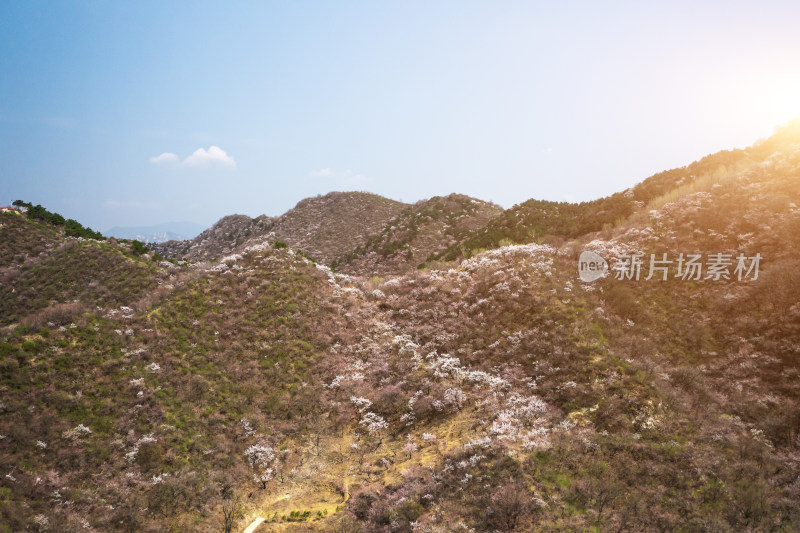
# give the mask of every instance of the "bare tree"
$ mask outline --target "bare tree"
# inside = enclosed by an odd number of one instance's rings
[[[491,498],[490,503],[486,510],[486,516],[490,525],[503,531],[507,531],[514,530],[520,520],[528,513],[530,506],[530,495],[525,487],[522,484],[514,483],[502,487],[493,494]]]
[[[223,519],[223,529],[224,533],[231,533],[236,520],[235,516],[240,499],[238,497],[234,497],[232,488],[228,483],[222,487],[223,507],[222,505]]]

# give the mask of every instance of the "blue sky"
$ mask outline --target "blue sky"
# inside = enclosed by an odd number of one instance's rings
[[[209,224],[230,213],[279,215],[302,198],[335,190],[365,190],[408,202],[459,191],[509,207],[530,198],[588,200],[624,189],[661,170],[681,166],[720,149],[748,146],[800,113],[800,5],[796,2],[629,2],[391,2],[30,2],[0,1],[0,205],[21,197],[99,229],[183,220]]]

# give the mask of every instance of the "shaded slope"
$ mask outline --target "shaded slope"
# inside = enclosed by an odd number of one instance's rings
[[[319,355],[319,346],[329,343],[324,325],[330,312],[318,302],[318,293],[328,282],[309,262],[287,251],[260,251],[239,262],[223,263],[175,288],[168,297],[141,315],[129,309],[110,309],[77,317],[73,328],[45,328],[35,332],[23,326],[3,335],[0,350],[3,403],[0,413],[0,434],[4,434],[0,467],[13,475],[0,482],[2,522],[14,530],[24,530],[41,515],[69,530],[91,527],[106,531],[212,530],[219,526],[220,485],[230,481],[238,487],[252,477],[242,452],[251,444],[265,438],[274,443],[299,431],[307,434],[317,412],[319,388],[310,367]],[[71,505],[52,505],[54,492]],[[28,405],[38,406],[32,420],[24,414]]]

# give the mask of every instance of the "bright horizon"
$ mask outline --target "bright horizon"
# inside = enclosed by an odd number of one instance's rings
[[[338,190],[362,190],[407,202],[457,192],[510,207],[528,199],[586,201],[626,189],[657,172],[683,166],[718,150],[747,147],[800,114],[800,41],[796,29],[800,6],[792,2],[708,3],[536,5],[525,2],[239,3],[231,5],[202,2],[114,4],[97,0],[69,3],[4,2],[0,13],[0,205],[22,198],[102,231],[114,226],[146,226],[184,220],[209,225],[229,213],[280,215],[306,197]]]

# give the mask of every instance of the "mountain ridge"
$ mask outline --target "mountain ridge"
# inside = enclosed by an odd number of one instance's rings
[[[462,227],[448,223],[448,231],[458,235],[442,235],[441,240],[423,246],[424,250],[417,250],[407,235],[398,239],[386,236],[395,231],[387,224],[405,208],[411,217],[414,207],[368,193],[332,193],[302,200],[292,209],[277,217],[257,217],[249,228],[243,219],[238,222],[241,227],[221,229],[219,225],[229,223],[227,217],[217,221],[214,239],[204,245],[196,238],[191,241],[159,243],[150,247],[167,257],[200,260],[216,259],[235,251],[238,247],[263,240],[271,232],[276,233],[273,237],[303,251],[324,264],[346,269],[349,262],[353,273],[370,270],[375,274],[397,274],[410,267],[432,266],[438,262],[467,258],[479,251],[496,247],[503,243],[555,242],[559,243],[590,233],[597,233],[615,227],[653,202],[691,187],[695,181],[709,180],[751,160],[763,160],[771,153],[784,147],[800,128],[799,118],[776,130],[776,134],[744,149],[724,150],[697,160],[689,165],[657,173],[630,188],[596,200],[575,203],[530,199],[505,210],[492,212],[492,216],[480,216],[480,223]],[[389,209],[348,238],[339,238],[325,225],[331,223],[342,224],[343,220],[365,209],[354,202],[356,198],[369,198]],[[319,205],[330,201],[339,212],[329,216]],[[378,253],[382,257],[370,261],[360,255]],[[400,248],[410,256],[405,260],[398,258]],[[379,242],[387,238],[394,239],[393,244]],[[441,196],[415,203],[433,202]],[[454,193],[447,198],[461,196]],[[490,203],[472,199],[485,205]],[[230,238],[223,243],[226,233]]]

